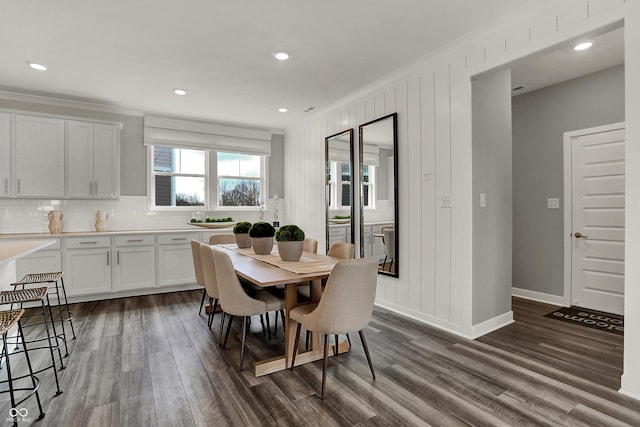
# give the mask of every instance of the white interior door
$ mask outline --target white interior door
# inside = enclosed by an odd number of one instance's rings
[[[625,202],[625,135],[624,124],[616,124],[565,134],[565,144],[570,144],[571,160],[571,197],[566,199],[571,201],[571,219],[569,240],[571,269],[571,304],[611,313],[623,314],[624,300],[624,246],[625,230],[624,226]]]

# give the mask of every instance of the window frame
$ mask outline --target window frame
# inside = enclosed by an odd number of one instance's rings
[[[210,200],[215,201],[212,205],[216,205],[210,210],[227,211],[233,210],[248,211],[259,210],[261,205],[251,206],[221,206],[220,204],[219,181],[220,177],[217,172],[218,164],[218,151],[209,151],[210,159],[210,162],[212,166],[209,170],[210,174],[209,180],[215,179],[215,185],[211,185]],[[268,194],[267,187],[268,168],[267,155],[250,154],[252,155],[260,157],[260,176],[259,180],[260,184],[260,191],[259,200],[264,199],[266,194]],[[225,153],[238,154],[248,154],[228,151],[224,151]],[[256,179],[253,177],[244,177],[240,176],[241,179]]]

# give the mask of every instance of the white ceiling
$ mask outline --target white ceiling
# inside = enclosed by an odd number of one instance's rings
[[[0,9],[0,38],[3,42],[0,59],[0,90],[86,101],[120,107],[139,112],[173,115],[281,129],[303,118],[306,107],[324,108],[346,95],[373,82],[468,33],[485,26],[525,4],[531,0],[316,0],[107,0],[67,0],[49,1],[3,0]],[[275,61],[271,53],[281,49],[291,52],[292,58],[286,62]],[[45,73],[27,68],[26,61],[42,63],[50,68]],[[175,88],[184,88],[189,94],[179,97],[171,92]],[[281,105],[290,109],[287,113],[276,112]]]

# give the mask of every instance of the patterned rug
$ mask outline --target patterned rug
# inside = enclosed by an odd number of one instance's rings
[[[544,316],[591,328],[613,333],[620,335],[624,335],[624,316],[592,310],[574,306],[569,307],[561,307]]]

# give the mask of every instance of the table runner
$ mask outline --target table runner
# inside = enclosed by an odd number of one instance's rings
[[[264,262],[297,274],[324,273],[329,272],[333,269],[333,265],[320,260],[302,256],[299,261],[283,261],[280,257],[277,251],[277,247],[274,247],[274,252],[268,255],[261,255],[257,254],[250,248],[239,248],[234,244],[221,244],[221,246],[241,254]]]

